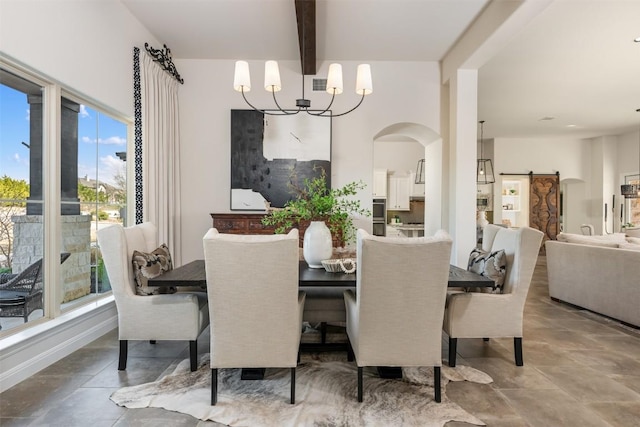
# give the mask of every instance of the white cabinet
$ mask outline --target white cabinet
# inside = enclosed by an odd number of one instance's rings
[[[391,225],[387,225],[386,230],[386,237],[406,237],[406,235],[400,231],[400,230],[395,227]]]
[[[405,176],[391,176],[389,179],[388,195],[387,210],[391,210],[410,211],[410,184],[409,177]]]
[[[387,169],[375,169],[373,176],[373,198],[387,198]]]

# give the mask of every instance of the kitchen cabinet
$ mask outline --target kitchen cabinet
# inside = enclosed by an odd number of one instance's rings
[[[387,169],[374,169],[373,182],[373,198],[387,198]]]
[[[388,184],[387,210],[410,211],[410,181],[408,176],[390,176]]]
[[[387,225],[386,230],[386,237],[406,237],[406,235],[399,230],[399,229],[392,225]]]

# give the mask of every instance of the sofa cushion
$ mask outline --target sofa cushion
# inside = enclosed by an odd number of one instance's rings
[[[640,237],[627,237],[626,239],[627,243],[633,244],[640,245]]]
[[[136,287],[136,294],[142,296],[172,293],[176,293],[176,288],[172,287],[150,287],[147,285],[148,279],[157,277],[167,271],[172,270],[172,262],[169,249],[166,244],[162,244],[150,253],[133,250],[132,261],[135,275]]]
[[[621,243],[620,245],[619,243],[619,248],[629,250],[640,251],[640,244],[630,243]]]
[[[615,233],[610,235],[598,236],[589,236],[567,233],[560,233],[556,236],[558,241],[563,242],[577,244],[582,244],[594,246],[600,246],[604,247],[617,248],[620,243],[627,243],[623,233]]]
[[[496,287],[496,293],[501,293],[502,291],[506,274],[507,262],[507,258],[504,250],[498,250],[489,252],[478,249],[473,249],[470,254],[467,270],[476,273],[494,280]]]
[[[587,242],[603,242],[626,243],[626,235],[623,233],[615,233],[603,235],[596,235],[592,236],[577,234],[560,232],[557,236],[557,240],[561,242],[575,243],[588,244]]]

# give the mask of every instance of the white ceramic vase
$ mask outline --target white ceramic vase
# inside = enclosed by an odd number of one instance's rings
[[[310,268],[323,268],[321,261],[324,260],[331,259],[333,253],[331,232],[323,221],[312,221],[304,233],[303,246],[303,256]]]

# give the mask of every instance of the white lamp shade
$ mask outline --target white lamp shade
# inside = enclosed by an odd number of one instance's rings
[[[266,91],[273,92],[277,92],[281,90],[281,82],[278,64],[277,61],[270,60],[265,63],[265,73],[264,86]]]
[[[338,95],[343,92],[343,88],[342,69],[341,64],[333,63],[329,67],[327,82],[326,87],[326,91],[330,94],[334,94]]]
[[[368,64],[360,64],[357,68],[356,93],[361,94],[367,95],[373,93],[372,79],[370,65]]]
[[[233,85],[235,90],[241,92],[244,90],[244,92],[249,92],[251,88],[249,67],[247,61],[236,61],[235,68],[234,83]]]

